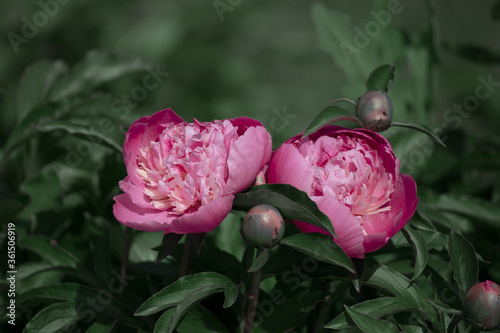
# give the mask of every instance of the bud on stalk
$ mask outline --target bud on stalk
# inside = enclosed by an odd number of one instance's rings
[[[241,235],[248,245],[259,248],[272,248],[282,239],[285,229],[284,220],[279,211],[274,207],[264,204],[256,206],[249,210],[249,211],[243,220],[241,230]]]
[[[384,91],[368,91],[358,99],[356,107],[356,115],[362,124],[363,128],[378,132],[384,131],[390,127],[392,120],[393,110],[392,101]]]
[[[487,281],[473,285],[467,292],[464,299],[464,316],[472,323],[478,326],[484,330],[491,330],[500,328],[500,286],[493,282],[486,280]]]

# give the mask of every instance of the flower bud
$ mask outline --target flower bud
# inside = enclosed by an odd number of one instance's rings
[[[392,121],[393,109],[391,100],[384,91],[368,91],[358,99],[356,109],[356,116],[361,121],[363,128],[371,130],[375,132],[380,132],[388,129]]]
[[[272,248],[282,239],[285,229],[284,220],[279,211],[274,207],[264,204],[256,206],[249,210],[249,211],[243,220],[241,230],[241,235],[248,245],[259,248]]]
[[[472,323],[478,326],[484,330],[492,330],[500,327],[500,286],[493,282],[486,280],[485,282],[479,283],[472,286],[467,292],[464,299],[464,316]]]

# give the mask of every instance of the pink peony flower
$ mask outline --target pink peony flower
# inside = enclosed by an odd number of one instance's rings
[[[207,232],[215,229],[231,210],[235,194],[244,190],[253,184],[257,175],[269,160],[272,148],[271,137],[259,121],[243,117],[222,121],[186,123],[170,109],[166,109],[147,117],[140,118],[131,125],[126,135],[124,146],[124,157],[128,176],[119,183],[124,193],[115,197],[113,212],[117,220],[127,226],[144,231],[161,231],[178,234]]]
[[[330,218],[338,238],[333,238],[350,257],[363,258],[365,253],[374,251],[385,245],[411,218],[415,211],[417,204],[416,184],[410,176],[399,174],[399,161],[395,156],[389,143],[383,136],[369,130],[361,129],[347,129],[335,126],[328,126],[305,138],[295,136],[280,146],[271,159],[267,173],[267,182],[272,183],[288,183],[306,192],[317,204],[320,210]],[[303,232],[317,232],[328,234],[325,230],[305,222],[294,221],[298,228]]]

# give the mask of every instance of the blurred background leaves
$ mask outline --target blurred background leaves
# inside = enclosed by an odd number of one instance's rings
[[[4,224],[15,221],[17,237],[18,293],[37,293],[38,287],[78,282],[88,286],[83,292],[94,298],[120,268],[124,230],[112,215],[113,196],[119,193],[118,182],[126,175],[120,149],[128,125],[139,117],[170,107],[185,119],[207,120],[248,116],[260,120],[272,134],[274,147],[305,129],[317,113],[332,99],[346,97],[355,100],[365,91],[364,83],[372,69],[390,62],[397,68],[389,93],[394,105],[394,121],[422,121],[439,132],[448,149],[440,147],[420,133],[401,128],[391,128],[383,134],[390,140],[401,163],[402,172],[411,174],[418,184],[419,214],[412,225],[424,235],[430,252],[426,271],[416,280],[421,286],[424,274],[437,285],[453,275],[447,261],[435,253],[445,250],[450,229],[468,238],[479,257],[479,280],[500,281],[500,124],[499,13],[498,1],[479,2],[386,0],[362,3],[349,1],[284,3],[243,1],[219,15],[212,1],[169,2],[141,1],[48,1],[32,2],[0,2],[0,163],[0,212]],[[138,308],[145,298],[176,280],[179,251],[153,267],[157,253],[151,249],[161,243],[162,234],[133,232],[130,261],[134,275],[128,296],[113,295],[114,308],[104,314],[117,318]],[[192,266],[195,271],[212,270],[228,275],[239,275],[238,263],[245,260],[244,245],[234,224],[238,217],[231,214],[217,231],[208,235],[204,244],[205,252],[224,256],[229,267],[219,267],[216,260],[202,253]],[[64,299],[72,304],[47,306],[55,301],[38,294],[39,301],[25,311],[18,311],[18,322],[25,323],[43,309],[67,315],[63,326],[76,320],[75,298]],[[401,247],[397,236],[378,257],[380,262],[397,269],[411,279],[413,272],[409,258],[395,258],[388,252]],[[226,323],[234,319],[226,309],[215,318]],[[268,293],[276,282],[272,276],[262,283]],[[189,316],[197,318],[207,311],[201,306]],[[7,258],[5,239],[0,239],[2,258]],[[142,326],[132,319],[120,323],[128,327]],[[380,14],[394,9],[385,25]],[[104,316],[98,319],[107,327],[115,324]],[[25,33],[27,24],[36,24],[29,37]],[[316,298],[307,303],[309,312],[315,307]],[[481,100],[478,89],[489,96]],[[333,313],[345,310],[334,305]],[[347,43],[353,53],[346,56]],[[323,318],[326,325],[334,315]],[[190,327],[187,321],[178,328]]]

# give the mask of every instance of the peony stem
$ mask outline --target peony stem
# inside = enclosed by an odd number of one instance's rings
[[[351,99],[345,98],[337,98],[339,99],[335,99],[328,102],[329,103],[341,102],[342,101],[347,102],[355,106],[357,106],[357,104],[353,101]]]
[[[322,332],[324,326],[327,322],[334,300],[332,297],[335,289],[336,283],[335,281],[330,282],[327,290],[328,294],[323,300],[320,305],[318,315],[314,327],[314,332]]]
[[[244,324],[244,333],[251,333],[253,328],[254,320],[257,307],[260,288],[260,283],[261,279],[262,269],[259,269],[253,273],[251,283],[251,288],[248,297],[249,302],[247,310],[247,315],[246,320]],[[259,249],[257,251],[256,258],[261,254],[263,250]]]
[[[183,251],[179,273],[179,278],[183,277],[184,276],[188,274],[191,256],[192,248],[192,241],[190,235],[188,234],[185,241]]]
[[[120,281],[122,288],[119,294],[119,298],[123,297],[123,295],[125,288],[124,288],[126,284],[126,275],[129,258],[130,248],[131,244],[132,228],[126,227],[124,234],[124,240],[122,252],[120,273],[121,281]]]

